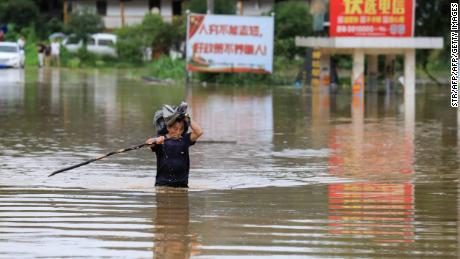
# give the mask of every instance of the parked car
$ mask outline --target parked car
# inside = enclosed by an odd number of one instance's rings
[[[115,46],[117,40],[117,36],[113,34],[103,33],[98,33],[96,34],[90,35],[87,44],[87,50],[92,53],[100,55],[106,55],[116,57],[117,55],[116,51]],[[77,52],[83,45],[82,40],[77,39],[74,35],[69,35],[62,43],[65,48],[70,52]]]
[[[74,34],[71,34],[62,41],[62,45],[70,52],[74,53],[78,51],[82,46],[82,40],[77,38]]]
[[[20,49],[19,44],[15,42],[0,42],[0,68],[10,67],[17,68],[22,68],[24,67],[25,59],[24,51]]]

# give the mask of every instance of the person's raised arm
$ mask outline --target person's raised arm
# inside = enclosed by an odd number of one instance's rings
[[[189,120],[189,124],[192,131],[191,134],[190,138],[192,142],[196,142],[198,138],[202,136],[203,134],[203,130],[199,124],[194,121],[194,120],[189,117],[188,116]]]

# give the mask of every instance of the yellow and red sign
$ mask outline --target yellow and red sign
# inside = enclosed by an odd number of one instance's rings
[[[330,0],[330,30],[329,32],[331,37],[409,37],[413,36],[414,4],[414,0]]]

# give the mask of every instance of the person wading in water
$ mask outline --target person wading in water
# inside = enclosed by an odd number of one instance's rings
[[[190,163],[189,152],[189,147],[195,144],[198,139],[202,136],[203,132],[202,128],[185,112],[187,104],[183,102],[168,118],[163,113],[164,125],[157,127],[158,133],[157,137],[147,139],[146,144],[150,145],[151,149],[155,153],[157,161],[157,170],[155,186],[180,187],[188,188],[188,183]],[[192,132],[187,132],[189,126]]]

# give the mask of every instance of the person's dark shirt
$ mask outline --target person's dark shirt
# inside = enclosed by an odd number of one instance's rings
[[[46,48],[47,47],[43,44],[38,44],[38,53],[44,53]]]
[[[164,144],[156,145],[152,148],[156,155],[157,163],[156,186],[186,187],[188,187],[189,170],[190,166],[189,151],[189,146],[196,144],[190,140],[191,133],[186,133],[183,137],[179,139],[165,138]]]

